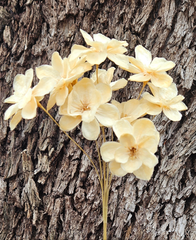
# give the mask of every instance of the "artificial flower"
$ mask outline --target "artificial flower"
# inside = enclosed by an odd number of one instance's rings
[[[128,79],[131,81],[144,82],[148,82],[149,80],[157,87],[168,87],[172,84],[173,79],[165,72],[171,69],[175,66],[175,63],[171,61],[168,61],[164,58],[159,58],[157,57],[152,60],[152,57],[151,52],[146,49],[142,46],[138,45],[135,49],[136,58],[132,57],[129,57],[130,65],[126,70],[132,73],[135,73]]]
[[[11,121],[10,122],[10,126],[11,130],[13,130],[21,120],[22,118],[27,119],[31,119],[35,117],[36,116],[37,102],[42,100],[43,96],[48,93],[48,89],[46,88],[42,88],[42,85],[33,87],[35,88],[30,88],[32,83],[33,77],[33,69],[30,69],[25,72],[25,75],[21,74],[16,75],[14,79],[13,87],[14,91],[13,95],[12,95],[4,100],[5,103],[13,103],[13,105],[8,108],[5,113],[4,117],[5,121],[12,117]]]
[[[130,122],[131,123],[137,119],[145,115],[148,109],[148,106],[145,101],[142,100],[132,99],[125,102],[123,102],[119,103],[118,101],[114,100],[113,99],[111,103],[117,107],[119,111],[120,115],[120,119],[124,119]]]
[[[61,109],[59,114],[64,114],[60,120],[60,125],[61,129],[65,131],[69,131],[75,128],[82,120],[82,133],[85,138],[89,140],[96,140],[100,132],[100,124],[107,127],[111,127],[115,122],[115,121],[119,119],[119,114],[118,110],[114,105],[107,103],[110,100],[112,91],[110,87],[104,83],[100,83],[95,86],[90,78],[84,78],[75,85],[74,85],[73,89],[69,95],[68,99]]]
[[[48,101],[47,108],[49,111],[55,104],[55,102],[58,106],[62,106],[64,104],[67,97],[73,86],[77,81],[77,79],[81,77],[84,73],[85,72],[91,70],[91,66],[87,61],[86,63],[85,57],[74,59],[71,60],[71,55],[67,58],[62,59],[59,54],[58,52],[54,52],[52,56],[52,66],[47,65],[43,65],[39,67],[36,68],[36,72],[37,76],[40,80],[40,84],[50,89],[50,97]]]
[[[178,111],[182,111],[187,110],[187,106],[181,101],[185,98],[181,95],[177,95],[177,88],[175,83],[173,83],[167,88],[161,88],[155,87],[152,83],[148,83],[149,86],[154,96],[146,92],[143,95],[143,99],[146,100],[146,103],[148,107],[147,113],[151,115],[157,115],[163,111],[163,112],[170,120],[175,121],[179,121],[183,115]]]
[[[128,43],[125,41],[119,41],[115,39],[111,39],[99,33],[93,35],[93,38],[86,32],[84,30],[80,30],[85,41],[87,45],[92,46],[89,48],[87,48],[83,46],[79,45],[74,45],[71,50],[73,58],[77,58],[81,56],[86,56],[86,60],[92,65],[98,65],[105,61],[107,57],[116,64],[128,67],[129,63],[128,57],[123,54],[128,50],[124,47],[128,46]]]
[[[107,142],[102,145],[100,150],[102,158],[106,162],[110,162],[109,166],[112,173],[118,176],[123,176],[127,173],[133,173],[137,177],[144,180],[149,180],[152,175],[154,167],[158,162],[157,158],[154,154],[157,150],[159,139],[159,134],[156,129],[152,121],[148,119],[143,118],[135,121],[132,126],[127,120],[122,119],[116,122],[113,127],[115,133],[118,138],[119,142]]]
[[[96,72],[93,73],[91,77],[91,78],[95,85],[99,83],[103,83],[109,85],[111,87],[112,91],[115,91],[125,87],[127,84],[127,80],[126,80],[123,78],[116,80],[118,81],[110,82],[112,81],[115,68],[113,67],[112,67],[107,70],[107,71],[103,69],[98,69],[98,78],[97,80]]]

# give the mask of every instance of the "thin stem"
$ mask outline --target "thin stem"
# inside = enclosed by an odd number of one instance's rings
[[[96,65],[96,74],[97,84],[98,82],[98,71],[99,65]]]
[[[137,99],[139,99],[146,85],[147,85],[148,81],[144,81],[146,82],[143,82],[143,85],[141,90]]]
[[[102,179],[103,181],[102,170],[101,158],[100,153],[98,143],[99,142],[95,141],[96,142],[96,146],[98,154],[99,161],[100,173],[100,178],[101,180],[100,182],[102,194],[103,197],[103,184]]]
[[[100,183],[101,185],[101,180],[97,169],[95,165],[92,160],[83,148],[73,139],[69,136],[69,134],[62,130],[65,134],[78,148],[88,157],[96,172]],[[59,128],[60,130],[60,125],[58,123],[51,115],[41,104],[42,103],[37,102],[38,106],[48,115]]]

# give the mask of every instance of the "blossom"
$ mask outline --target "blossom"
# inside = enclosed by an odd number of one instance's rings
[[[152,60],[152,56],[150,52],[142,46],[138,45],[135,49],[136,58],[132,57],[129,57],[130,65],[126,70],[132,73],[134,73],[135,74],[128,79],[131,81],[144,82],[148,82],[149,80],[157,87],[168,87],[172,84],[173,79],[165,72],[171,69],[175,66],[175,63],[171,61],[168,61],[164,58],[159,58],[157,57]]]
[[[125,41],[119,41],[115,39],[111,39],[99,33],[93,35],[93,38],[86,32],[84,30],[80,30],[83,37],[87,45],[92,46],[89,48],[87,48],[83,46],[79,45],[74,45],[71,50],[72,54],[72,57],[75,58],[82,56],[86,56],[86,60],[92,65],[96,64],[98,65],[105,61],[107,57],[116,64],[118,65],[127,66],[128,68],[129,61],[127,56],[123,55],[126,51],[127,51],[125,47],[129,44]]]
[[[84,73],[85,72],[91,70],[91,66],[90,64],[86,62],[85,57],[74,59],[71,60],[71,56],[70,54],[68,58],[61,58],[58,52],[54,52],[52,56],[52,66],[47,65],[43,65],[41,66],[36,68],[36,72],[37,76],[40,80],[40,84],[44,86],[50,90],[51,91],[49,100],[47,106],[48,110],[52,108],[55,104],[55,103],[59,106],[63,105],[69,93],[72,89],[73,85],[76,83],[77,79],[81,77]]]
[[[36,86],[34,88],[30,88],[32,83],[33,77],[33,69],[30,69],[25,72],[25,75],[21,74],[16,75],[14,79],[13,87],[14,91],[14,94],[4,100],[5,103],[13,103],[13,105],[8,108],[5,113],[4,117],[5,121],[12,117],[11,121],[10,122],[10,126],[11,130],[13,130],[21,120],[22,118],[27,119],[31,119],[35,117],[36,116],[37,102],[37,101],[41,101],[44,95],[48,93],[48,90],[39,86],[40,87]]]
[[[154,154],[157,150],[159,139],[159,134],[154,125],[153,122],[148,119],[143,118],[135,121],[132,126],[127,120],[122,119],[116,122],[113,127],[114,131],[118,138],[119,142],[107,142],[102,145],[100,150],[103,160],[110,163],[109,166],[112,173],[118,176],[123,176],[127,173],[133,173],[137,177],[144,180],[148,180],[151,178],[155,165],[159,162]]]
[[[147,111],[148,114],[152,115],[156,115],[162,112],[171,120],[174,121],[178,121],[180,120],[182,116],[180,112],[178,111],[183,111],[187,109],[187,106],[181,101],[185,98],[181,95],[177,95],[177,88],[175,83],[173,83],[167,88],[159,88],[154,86],[154,85],[150,83],[148,84],[154,96],[146,92],[143,95],[143,99],[146,100],[147,105],[149,109]]]
[[[107,85],[103,83],[100,83],[95,86],[90,78],[84,78],[76,84],[70,94],[67,100],[64,105],[60,109],[60,114],[65,115],[60,118],[60,125],[61,129],[65,131],[69,131],[76,127],[82,121],[82,133],[85,138],[89,140],[96,140],[100,132],[100,124],[104,126],[111,127],[115,122],[115,121],[119,119],[119,114],[118,110],[114,105],[107,103],[111,97],[111,88]]]
[[[113,67],[112,67],[107,70],[107,71],[103,69],[98,69],[98,78],[97,80],[96,72],[93,73],[91,77],[91,80],[95,83],[93,84],[103,83],[109,85],[111,87],[112,91],[115,91],[125,87],[127,84],[127,80],[126,80],[123,78],[116,80],[118,81],[110,82],[112,81],[115,68]]]
[[[119,111],[120,115],[120,119],[124,119],[130,122],[131,123],[140,117],[144,116],[146,113],[148,109],[148,106],[145,101],[142,100],[144,99],[139,100],[135,99],[130,99],[132,100],[127,100],[129,101],[119,103],[118,101],[114,100],[113,99],[111,103],[117,107]]]

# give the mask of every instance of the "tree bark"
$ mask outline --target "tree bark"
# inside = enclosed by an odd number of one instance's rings
[[[36,118],[29,121],[23,120],[14,131],[10,131],[8,121],[3,121],[3,115],[9,105],[3,103],[5,98],[11,95],[13,82],[15,75],[44,64],[50,64],[52,53],[57,50],[62,57],[67,57],[73,44],[85,44],[79,29],[83,29],[90,34],[101,33],[111,38],[125,40],[129,43],[128,54],[134,57],[134,49],[136,45],[141,44],[152,52],[153,57],[163,57],[176,63],[175,68],[169,72],[178,87],[179,93],[185,96],[185,102],[188,108],[180,122],[172,122],[163,115],[156,116],[153,120],[161,136],[158,153],[159,163],[156,167],[152,179],[148,182],[136,179],[133,174],[129,174],[122,178],[114,177],[112,183],[110,194],[108,217],[108,239],[123,239],[128,240],[143,239],[171,240],[196,239],[196,107],[195,61],[196,51],[196,4],[194,0],[126,0],[122,1],[102,0],[98,1],[90,0],[46,0],[42,1],[22,0],[0,0],[0,106],[1,110],[0,125],[0,240],[17,240],[21,239],[34,240],[63,240],[102,239],[102,210],[100,186],[95,172],[86,156],[63,134],[43,112],[39,110]],[[137,97],[142,84],[129,82],[126,88],[114,94],[115,98],[122,101]],[[97,163],[97,154],[94,143],[83,139],[78,127],[69,133],[93,158]],[[128,78],[129,74],[117,68],[114,76]],[[50,112],[59,121],[59,116],[55,108]],[[33,84],[39,81],[34,77]],[[107,63],[102,66],[108,68]]]

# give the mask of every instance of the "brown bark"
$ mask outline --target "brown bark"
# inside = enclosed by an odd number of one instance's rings
[[[80,28],[91,34],[99,32],[111,38],[128,41],[129,45],[128,54],[134,56],[134,46],[141,44],[152,52],[153,56],[164,57],[175,62],[176,66],[170,73],[178,87],[179,93],[185,96],[185,102],[189,109],[184,113],[181,122],[171,122],[162,114],[153,119],[161,135],[158,154],[159,163],[156,167],[153,177],[149,182],[138,180],[130,174],[125,177],[113,179],[110,195],[108,221],[108,233],[109,239],[150,239],[165,240],[196,239],[196,115],[196,86],[195,81],[196,32],[195,28],[196,22],[196,5],[194,0],[126,0],[122,1],[102,0],[98,1],[90,0],[46,0],[42,1],[22,0],[0,0],[0,105],[1,109],[0,126],[0,240],[39,239],[59,240],[70,239],[102,239],[102,213],[100,189],[96,175],[89,161],[74,144],[69,141],[40,109],[36,118],[30,121],[22,121],[12,133],[8,126],[8,121],[3,121],[3,115],[8,106],[3,103],[4,99],[11,95],[14,76],[18,73],[24,73],[30,67],[34,68],[43,64],[50,64],[51,56],[54,51],[59,51],[62,57],[68,56],[71,47],[74,43],[85,44],[79,31]],[[69,133],[97,161],[97,156],[94,144],[82,138],[79,128]],[[125,90],[118,92],[115,96],[120,100],[126,100],[137,96],[141,84],[129,83]],[[114,76],[126,77],[130,76],[118,68]],[[53,109],[52,113],[58,121],[59,117]],[[34,85],[38,80],[34,78]]]

